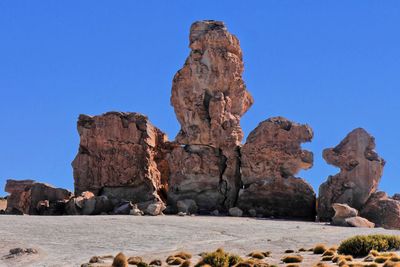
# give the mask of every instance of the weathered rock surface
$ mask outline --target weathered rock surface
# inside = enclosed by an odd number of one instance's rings
[[[175,206],[177,201],[181,200],[190,199],[194,200],[200,212],[208,212],[216,209],[225,210],[234,205],[240,185],[239,154],[238,150],[225,150],[225,152],[230,151],[226,155],[221,149],[208,146],[198,145],[188,145],[186,146],[176,146],[168,156],[169,167],[170,171],[169,181],[168,202],[170,205]]]
[[[369,228],[374,228],[375,226],[376,225],[365,218],[359,216],[355,216],[355,217],[346,218],[345,221],[346,222],[348,226],[352,227]]]
[[[376,226],[385,228],[390,229],[400,229],[400,201],[389,198],[386,193],[382,192],[377,192],[372,194],[368,201],[360,212],[360,215],[366,218],[376,224]]]
[[[223,22],[217,21],[199,21],[192,24],[190,31],[190,46],[191,52],[182,69],[177,72],[173,80],[171,102],[173,106],[178,120],[182,127],[176,138],[177,142],[181,144],[209,145],[215,147],[239,145],[243,137],[240,125],[240,119],[253,103],[253,99],[247,90],[242,78],[243,67],[242,54],[239,41],[235,36],[228,32]]]
[[[79,115],[78,130],[80,137],[80,145],[78,154],[72,164],[74,170],[75,192],[78,195],[84,191],[90,191],[97,195],[105,194],[108,198],[112,194],[121,199],[130,200],[135,203],[152,201],[156,202],[161,200],[160,192],[166,190],[166,177],[162,177],[165,165],[162,148],[167,138],[165,134],[151,124],[146,116],[135,113],[109,112],[99,116]]]
[[[358,215],[358,211],[355,209],[346,204],[336,203],[335,202],[332,206],[333,210],[334,208],[335,213],[334,217],[332,219],[332,223],[333,225],[342,226],[347,226],[347,224],[345,220],[348,218],[355,217]]]
[[[331,219],[334,214],[332,207],[332,203],[342,203],[347,204],[359,210],[364,206],[371,194],[377,190],[378,184],[381,178],[385,161],[374,151],[375,147],[375,142],[373,137],[361,128],[357,128],[347,135],[345,139],[340,144],[334,148],[325,149],[323,153],[324,158],[328,163],[340,168],[340,172],[334,176],[330,176],[326,182],[321,185],[319,189],[318,208],[318,215],[320,219],[326,221]]]
[[[50,185],[42,183],[38,183],[32,180],[20,180],[22,181],[8,179],[4,190],[10,194],[7,200],[7,213],[17,213],[37,215],[59,215],[63,214],[65,202],[72,196],[72,193],[67,190],[59,188],[55,188]]]
[[[361,227],[368,228],[372,228],[376,225],[363,217],[358,216],[358,211],[355,209],[351,207],[346,204],[334,203],[332,206],[335,212],[335,214],[333,218],[331,223],[332,225],[341,226]]]
[[[313,134],[312,129],[306,125],[301,125],[290,121],[282,117],[275,117],[262,122],[250,133],[245,144],[241,150],[241,179],[244,187],[240,189],[237,206],[247,213],[252,209],[258,214],[266,216],[295,218],[299,218],[311,220],[315,220],[315,194],[312,188],[306,181],[294,176],[302,169],[307,169],[312,167],[313,161],[313,153],[301,149],[301,143],[311,141]]]

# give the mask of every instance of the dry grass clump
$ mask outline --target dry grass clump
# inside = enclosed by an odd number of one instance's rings
[[[321,261],[332,261],[332,260],[334,256],[333,255],[331,256],[323,256],[321,259]]]
[[[186,260],[179,266],[182,267],[190,267],[191,263],[190,260]]]
[[[302,247],[302,248],[299,249],[298,252],[306,252],[308,250],[306,249]]]
[[[325,251],[322,255],[323,256],[334,256],[336,254],[335,251],[329,250],[329,249]]]
[[[290,264],[286,265],[286,267],[299,267],[299,265],[297,264]]]
[[[149,267],[150,265],[145,262],[141,261],[143,262],[139,262],[137,265],[137,267]]]
[[[327,249],[327,247],[323,244],[317,244],[313,249],[313,253],[316,254],[323,254]]]
[[[204,267],[204,265],[209,265],[213,267],[227,267],[239,264],[243,261],[242,258],[236,255],[227,253],[221,248],[220,248],[213,252],[203,254],[202,259],[194,266],[198,267],[200,266]]]
[[[287,255],[289,256],[284,256],[281,260],[282,262],[287,263],[299,263],[303,261],[303,257],[300,255]]]
[[[112,267],[128,267],[128,262],[126,256],[121,252],[117,254],[114,259],[112,265]]]
[[[162,261],[160,260],[152,260],[149,264],[149,265],[160,266],[162,265]]]
[[[388,260],[390,261],[384,262],[386,263],[382,266],[385,267],[400,267],[400,262],[395,262]]]
[[[283,252],[285,253],[294,253],[295,251],[291,249],[288,249]]]
[[[377,256],[374,260],[374,262],[379,263],[384,263],[390,258],[383,256]]]
[[[326,263],[320,262],[316,264],[312,267],[329,267],[331,266]]]
[[[136,256],[132,257],[129,257],[127,261],[128,261],[128,264],[132,265],[136,265],[144,260],[140,257]]]
[[[171,256],[170,256],[166,259],[166,263],[169,265],[181,265],[185,260],[179,257]]]
[[[191,259],[192,257],[192,255],[191,254],[187,252],[182,251],[180,252],[179,252],[173,255],[175,257],[180,258],[186,260]]]
[[[339,245],[338,252],[341,254],[347,254],[352,255],[357,257],[361,257],[365,256],[369,254],[371,250],[375,250],[379,252],[386,251],[394,249],[396,250],[400,249],[400,236],[375,234],[376,235],[358,235],[345,240]]]
[[[253,258],[260,259],[264,259],[266,257],[264,253],[260,251],[254,251],[250,253],[249,252],[248,256]]]

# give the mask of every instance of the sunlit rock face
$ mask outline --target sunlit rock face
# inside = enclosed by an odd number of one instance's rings
[[[318,215],[321,220],[330,220],[334,214],[332,207],[332,203],[341,203],[346,204],[358,210],[362,209],[372,194],[376,191],[383,172],[385,162],[375,151],[375,139],[368,132],[361,128],[357,128],[348,134],[340,144],[333,148],[324,149],[323,156],[328,163],[340,168],[340,173],[333,176],[329,176],[327,181],[321,185],[319,189],[318,208]]]
[[[200,211],[217,209],[226,210],[234,205],[240,185],[240,158],[239,146],[244,136],[240,124],[240,119],[253,103],[253,99],[247,90],[242,78],[243,67],[242,54],[238,39],[227,30],[223,22],[215,21],[198,21],[191,26],[189,39],[191,52],[182,69],[177,72],[173,80],[171,102],[181,127],[180,131],[176,138],[176,143],[182,146],[174,149],[169,157],[170,173],[168,198],[173,207],[178,199],[195,199]]]
[[[32,180],[16,180],[8,179],[4,190],[10,194],[7,199],[7,207],[6,212],[13,214],[46,215],[60,215],[64,213],[64,205],[72,195],[72,193],[65,189],[59,188],[55,188],[48,184],[36,182]]]
[[[240,126],[240,117],[252,106],[253,100],[247,89],[242,78],[243,67],[242,54],[238,39],[228,32],[223,22],[215,21],[200,21],[192,24],[190,31],[190,53],[182,69],[177,72],[173,80],[171,102],[180,125],[181,129],[176,139],[177,143],[184,144],[208,145],[215,147],[221,147],[239,145],[243,137],[243,133]]]
[[[256,129],[251,132],[241,150],[241,180],[244,188],[240,189],[237,206],[246,212],[251,210],[255,210],[257,215],[292,218],[298,218],[311,220],[315,220],[315,194],[311,186],[304,180],[294,176],[302,169],[308,169],[312,167],[313,163],[313,154],[310,152],[301,148],[301,143],[310,141],[313,137],[312,129],[307,125],[298,124],[281,117],[275,117],[261,122]]]
[[[151,124],[146,116],[136,113],[110,112],[97,116],[80,115],[78,122],[78,130],[80,137],[79,151],[72,164],[74,170],[75,188],[75,194],[79,195],[85,191],[90,191],[97,195],[104,194],[113,197],[117,197],[135,202],[146,202],[159,201],[161,198],[159,193],[166,189],[166,179],[163,175],[166,167],[164,160],[163,149],[167,138],[165,134]]]

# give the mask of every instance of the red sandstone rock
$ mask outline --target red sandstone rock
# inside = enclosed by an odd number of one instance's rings
[[[360,215],[366,218],[376,224],[376,226],[385,228],[390,229],[400,229],[400,201],[389,198],[386,193],[382,192],[377,192],[372,194],[368,201],[364,206],[364,208],[360,211]]]
[[[362,128],[358,128],[349,133],[343,141],[339,145],[334,148],[325,149],[323,153],[324,159],[329,163],[340,168],[340,172],[334,176],[330,176],[327,181],[321,185],[319,189],[318,208],[318,215],[321,220],[330,220],[334,213],[332,207],[332,203],[342,203],[347,204],[359,210],[364,206],[371,194],[377,190],[378,184],[381,178],[385,161],[374,151],[375,147],[375,143],[374,138],[370,135]]]
[[[171,103],[174,107],[177,118],[181,125],[181,130],[176,138],[177,142],[181,144],[206,145],[217,147],[239,145],[243,137],[242,131],[239,122],[241,117],[254,102],[247,90],[242,78],[243,67],[242,54],[238,39],[228,32],[223,22],[217,21],[199,21],[192,24],[190,31],[190,46],[191,52],[182,69],[177,72],[173,81]]]
[[[238,151],[232,151],[228,158],[220,149],[207,146],[188,145],[184,147],[180,146],[175,147],[168,156],[168,160],[170,168],[168,199],[169,204],[175,206],[177,201],[182,200],[191,199],[195,201],[200,212],[208,212],[216,209],[225,210],[234,205],[239,187],[240,181]]]
[[[168,198],[169,204],[176,208],[176,202],[180,200],[189,199],[195,200],[200,211],[208,212],[215,209],[226,210],[234,206],[240,185],[240,176],[239,145],[243,137],[240,125],[240,118],[249,108],[254,101],[246,89],[242,77],[243,67],[242,54],[238,39],[228,32],[224,24],[217,21],[200,21],[193,24],[190,31],[190,44],[191,52],[182,69],[178,71],[173,80],[171,102],[181,126],[181,130],[176,138],[176,143],[185,147],[175,146],[167,158],[170,172]]]
[[[74,170],[75,188],[75,193],[79,194],[85,191],[90,191],[97,195],[101,194],[111,197],[133,201],[134,203],[145,202],[157,202],[162,199],[158,193],[165,189],[167,178],[161,177],[166,168],[162,148],[167,138],[165,134],[151,124],[146,116],[135,113],[109,112],[99,116],[80,115],[78,122],[78,130],[80,137],[80,145],[78,154],[72,164]]]
[[[302,179],[294,177],[301,169],[306,169],[311,168],[313,161],[313,153],[301,149],[301,143],[311,141],[313,134],[312,129],[306,125],[301,125],[290,121],[282,117],[275,117],[262,122],[250,133],[245,144],[241,150],[241,178],[244,188],[240,189],[237,206],[247,213],[251,210],[256,213],[265,216],[296,218],[306,219],[311,220],[315,220],[315,194],[312,188],[307,182]]]
[[[55,188],[50,185],[29,180],[23,180],[19,181],[15,180],[7,180],[5,191],[10,193],[7,200],[7,212],[12,213],[19,213],[37,215],[43,214],[50,215],[57,214],[59,215],[63,213],[63,203],[67,201],[71,196],[73,194],[67,190],[59,188]]]

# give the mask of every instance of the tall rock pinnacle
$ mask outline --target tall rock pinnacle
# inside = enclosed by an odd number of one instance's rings
[[[247,90],[242,77],[243,68],[242,53],[238,39],[227,30],[223,22],[206,20],[193,23],[190,30],[190,47],[191,51],[182,69],[177,72],[173,80],[171,102],[173,106],[178,120],[181,125],[181,129],[176,139],[177,143],[184,144],[209,145],[215,147],[239,145],[244,136],[240,126],[240,119],[253,103],[253,99]]]

